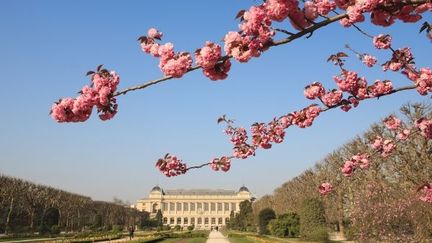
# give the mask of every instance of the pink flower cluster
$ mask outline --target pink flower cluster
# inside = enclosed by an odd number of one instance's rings
[[[389,80],[379,81],[381,80],[376,80],[374,84],[370,86],[369,87],[369,96],[372,97],[378,97],[389,93],[392,92],[393,88],[392,82]]]
[[[221,47],[214,43],[207,41],[204,47],[195,51],[195,55],[196,63],[202,67],[204,75],[213,80],[221,80],[226,78],[231,67],[231,63],[229,59],[225,59],[222,61],[220,61],[221,55]]]
[[[331,191],[332,193],[333,187],[330,183],[326,182],[325,182],[321,184],[318,189],[320,194],[322,195],[326,195],[330,193]]]
[[[139,38],[141,45],[143,51],[150,54],[155,57],[160,57],[159,67],[166,76],[171,76],[177,78],[181,77],[191,68],[192,62],[192,58],[190,54],[185,52],[174,53],[174,47],[172,43],[167,43],[163,45],[156,43],[156,40],[160,40],[162,36],[162,33],[152,27],[148,32],[148,36],[144,36]]]
[[[378,49],[387,49],[391,47],[391,45],[392,37],[389,35],[379,34],[381,35],[376,36],[373,38],[373,42],[374,46]]]
[[[168,177],[177,176],[183,174],[185,174],[187,170],[186,164],[184,163],[175,156],[171,156],[170,154],[166,154],[164,158],[159,159],[156,163],[156,166],[164,175]]]
[[[393,152],[396,147],[396,146],[393,141],[389,139],[385,139],[385,141],[382,137],[378,136],[377,136],[373,143],[372,142],[371,146],[380,153],[383,158],[387,157]]]
[[[432,139],[432,119],[420,118],[422,119],[417,120],[415,124],[415,125],[420,131],[422,136],[428,139]]]
[[[249,61],[253,57],[259,57],[261,53],[261,49],[263,46],[261,42],[257,39],[253,39],[247,36],[242,35],[237,32],[230,32],[224,36],[224,40],[225,44],[224,49],[227,54],[233,56],[237,61],[241,62],[245,62]]]
[[[229,157],[224,156],[220,158],[214,158],[210,163],[211,168],[216,171],[222,170],[222,171],[226,172],[230,169],[231,165],[231,161]]]
[[[366,55],[362,55],[362,62],[368,67],[373,67],[377,62],[377,61],[376,57],[375,57],[371,55],[365,54]]]
[[[333,89],[333,90],[327,93],[321,97],[322,102],[328,107],[332,107],[340,104],[341,100],[342,102],[343,93],[342,91],[337,89]]]
[[[304,94],[307,99],[311,99],[312,100],[317,98],[321,98],[325,93],[325,90],[323,86],[320,82],[313,82],[313,83],[305,87]]]
[[[321,111],[321,109],[317,104],[313,104],[301,110],[289,114],[287,118],[289,118],[290,123],[287,124],[290,125],[296,125],[301,128],[305,128],[311,126],[316,117],[318,117]]]
[[[355,1],[354,4],[350,5],[339,6],[338,2],[339,3],[345,3],[349,1],[336,1],[339,7],[343,9],[346,8],[348,17],[341,20],[340,22],[343,26],[348,27],[356,23],[365,21],[364,13],[370,13],[371,17],[371,22],[376,25],[385,26],[389,26],[393,24],[397,18],[404,22],[416,22],[422,18],[421,14],[420,16],[421,11],[424,11],[425,7],[415,7],[408,5],[404,6],[396,5],[399,4],[391,0],[366,0],[364,1]]]
[[[116,100],[113,95],[116,90],[120,80],[119,76],[113,71],[110,72],[104,69],[97,72],[89,72],[91,75],[91,86],[84,86],[80,92],[79,96],[75,98],[65,98],[53,104],[51,110],[51,117],[58,122],[85,122],[90,116],[94,107],[96,107],[99,114],[99,118],[102,120],[107,120],[113,118],[117,112],[118,105],[117,105]],[[100,65],[98,69],[102,68]]]
[[[420,200],[428,203],[432,203],[432,183],[431,185],[430,183],[425,185],[421,188],[418,190],[420,191],[422,195],[419,198]]]
[[[384,125],[390,130],[394,131],[401,127],[402,123],[400,119],[396,118],[397,117],[390,115],[392,116],[389,116],[383,120]]]
[[[353,95],[362,99],[367,97],[366,92],[367,82],[365,78],[363,77],[358,77],[358,76],[357,72],[353,71],[343,70],[339,76],[334,76],[333,78],[335,81],[338,87],[341,91],[347,92]]]
[[[390,70],[394,71],[398,71],[410,64],[413,64],[414,59],[412,54],[410,48],[401,48],[393,52],[393,54],[392,59],[383,64],[383,70],[385,71]]]
[[[346,161],[341,169],[343,174],[348,177],[352,176],[353,172],[359,167],[362,169],[367,169],[369,166],[369,155],[364,153],[359,153],[355,155],[350,158],[352,159]]]
[[[256,148],[248,144],[247,141],[248,138],[246,129],[245,129],[241,127],[237,128],[233,128],[232,126],[228,126],[228,127],[225,131],[225,132],[230,138],[231,143],[234,145],[234,149],[233,156],[240,159],[245,159],[250,156],[255,154],[255,150]]]
[[[416,80],[415,81],[415,85],[416,83],[418,93],[422,95],[426,95],[431,92],[432,92],[432,72],[430,68],[421,68],[419,72],[419,74]]]

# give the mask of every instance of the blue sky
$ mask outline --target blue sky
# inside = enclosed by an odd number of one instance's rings
[[[325,113],[317,119],[313,127],[306,129],[290,128],[287,132],[286,141],[267,151],[258,151],[256,157],[241,161],[235,161],[229,173],[214,172],[207,168],[191,171],[186,175],[175,178],[166,178],[154,168],[155,161],[169,151],[191,164],[206,162],[216,156],[230,153],[231,147],[216,120],[223,113],[236,120],[237,124],[248,127],[255,121],[268,121],[275,117],[311,104],[303,95],[303,87],[316,79],[329,88],[335,87],[331,76],[338,74],[337,68],[325,62],[328,56],[343,49],[347,43],[360,52],[371,52],[382,62],[391,54],[374,50],[370,40],[353,29],[345,29],[337,23],[317,31],[311,38],[298,40],[290,44],[274,48],[246,64],[234,63],[227,79],[220,82],[211,82],[198,71],[188,74],[184,77],[119,97],[119,112],[113,121],[101,122],[95,115],[88,122],[75,124],[57,124],[47,115],[52,103],[62,97],[75,96],[77,91],[88,82],[85,73],[100,64],[119,73],[121,77],[120,89],[162,76],[157,66],[158,61],[142,52],[136,39],[151,27],[156,27],[164,33],[164,41],[174,43],[176,50],[192,51],[202,46],[206,40],[220,41],[228,31],[237,30],[238,23],[234,18],[237,12],[259,2],[255,1],[161,1],[37,1],[5,0],[0,2],[0,82],[2,87],[0,125],[0,172],[104,200],[111,200],[114,196],[131,201],[146,196],[151,187],[157,184],[164,188],[212,188],[237,189],[244,184],[257,196],[267,194],[284,182],[297,175],[336,148],[367,129],[372,122],[376,122],[408,101],[425,101],[429,99],[411,91],[380,99],[363,102],[358,108],[347,113],[337,110]],[[396,47],[411,46],[419,67],[430,66],[431,42],[417,32],[422,22],[414,24],[397,24],[389,28],[376,27],[366,23],[359,25],[370,34],[391,33]],[[348,60],[347,67],[360,72],[371,82],[376,79],[393,79],[396,86],[410,84],[401,74],[382,73],[379,67],[367,69],[354,57]],[[282,23],[286,28],[290,29],[289,23]]]

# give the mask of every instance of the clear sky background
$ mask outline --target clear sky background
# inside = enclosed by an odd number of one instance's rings
[[[369,52],[377,56],[382,64],[391,54],[387,52],[374,50],[371,41],[354,29],[345,29],[337,23],[317,31],[310,39],[303,38],[290,44],[274,48],[246,64],[234,63],[227,79],[220,82],[212,82],[198,71],[156,86],[118,98],[119,111],[114,120],[103,122],[95,116],[85,123],[71,124],[58,124],[47,115],[52,103],[62,97],[74,96],[89,81],[84,74],[100,64],[119,73],[121,77],[120,90],[161,76],[157,60],[142,52],[136,39],[151,27],[156,27],[164,33],[164,41],[173,42],[176,50],[193,51],[209,40],[220,42],[228,31],[237,30],[238,21],[233,19],[237,12],[259,2],[247,0],[191,1],[86,1],[39,1],[1,0],[0,5],[0,81],[2,93],[0,97],[0,172],[85,195],[101,200],[111,200],[114,196],[132,202],[147,195],[150,189],[158,183],[164,189],[187,188],[237,189],[244,184],[257,196],[270,193],[284,182],[297,175],[330,152],[364,131],[374,122],[395,111],[406,102],[431,100],[412,91],[361,103],[359,107],[346,113],[338,109],[321,115],[310,129],[291,128],[287,130],[286,141],[270,150],[259,150],[255,158],[234,161],[230,172],[214,172],[208,167],[174,178],[166,178],[154,168],[155,161],[169,151],[191,164],[206,162],[212,158],[231,152],[231,145],[215,119],[226,113],[240,125],[248,127],[255,121],[269,121],[274,117],[299,109],[311,103],[303,97],[303,87],[315,80],[321,81],[328,88],[334,88],[332,76],[338,74],[338,69],[325,61],[328,56],[344,49],[346,42],[360,52]],[[422,21],[415,24],[398,24],[388,28],[375,27],[365,23],[359,25],[370,34],[391,33],[395,47],[411,46],[419,67],[430,66],[431,42],[418,33]],[[371,82],[376,79],[393,79],[396,86],[410,84],[401,74],[382,73],[379,66],[368,70],[354,57],[348,60],[347,67],[360,72]],[[291,29],[288,23],[281,23],[285,28]],[[432,19],[429,13],[425,18]]]

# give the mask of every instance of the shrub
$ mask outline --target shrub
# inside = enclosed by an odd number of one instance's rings
[[[269,208],[263,208],[259,213],[258,218],[259,234],[269,234],[269,231],[267,227],[270,221],[271,220],[276,218],[276,215],[273,209]]]
[[[323,240],[325,235],[326,240],[328,237],[327,230],[325,229],[326,225],[324,214],[324,207],[321,201],[317,198],[308,198],[303,201],[302,206],[300,210],[300,236],[307,240]]]
[[[38,231],[40,235],[45,235],[51,233],[50,230],[51,230],[46,224],[42,224],[38,227]]]
[[[299,234],[299,229],[300,221],[299,216],[295,213],[289,213],[287,214],[279,215],[277,219],[274,219],[269,222],[268,228],[271,234],[278,237],[297,237]]]
[[[187,228],[187,230],[192,231],[194,229],[194,225],[189,225]]]
[[[181,228],[181,226],[179,225],[175,225],[174,228],[175,231],[179,231]]]

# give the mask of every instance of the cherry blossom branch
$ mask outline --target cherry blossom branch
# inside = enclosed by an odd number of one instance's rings
[[[289,37],[270,43],[268,47],[283,45],[293,41],[294,40],[311,33],[329,24],[337,21],[347,16],[347,14],[341,14],[318,23],[302,31],[295,33],[296,34],[280,29],[274,29],[276,30],[291,35]],[[143,84],[127,88],[123,90],[119,91],[114,94],[114,97],[118,96],[123,95],[129,92],[146,88],[156,84],[170,80],[174,78],[173,76],[166,76],[161,78],[149,81]],[[198,65],[188,69],[186,73],[200,69],[202,65]],[[221,58],[219,62],[232,58],[229,54]]]
[[[411,85],[409,86],[404,86],[394,89],[391,91],[385,94],[375,97],[365,98],[364,100],[386,96],[399,92],[416,89],[416,87],[415,85]],[[338,104],[330,107],[323,108],[322,107],[321,112],[325,112],[335,108],[343,106],[342,102]],[[188,170],[193,169],[201,168],[212,164],[210,163],[205,163],[200,165],[189,167]],[[227,156],[227,158],[232,159],[236,158],[233,156]],[[280,119],[284,116],[282,116],[278,118]]]

